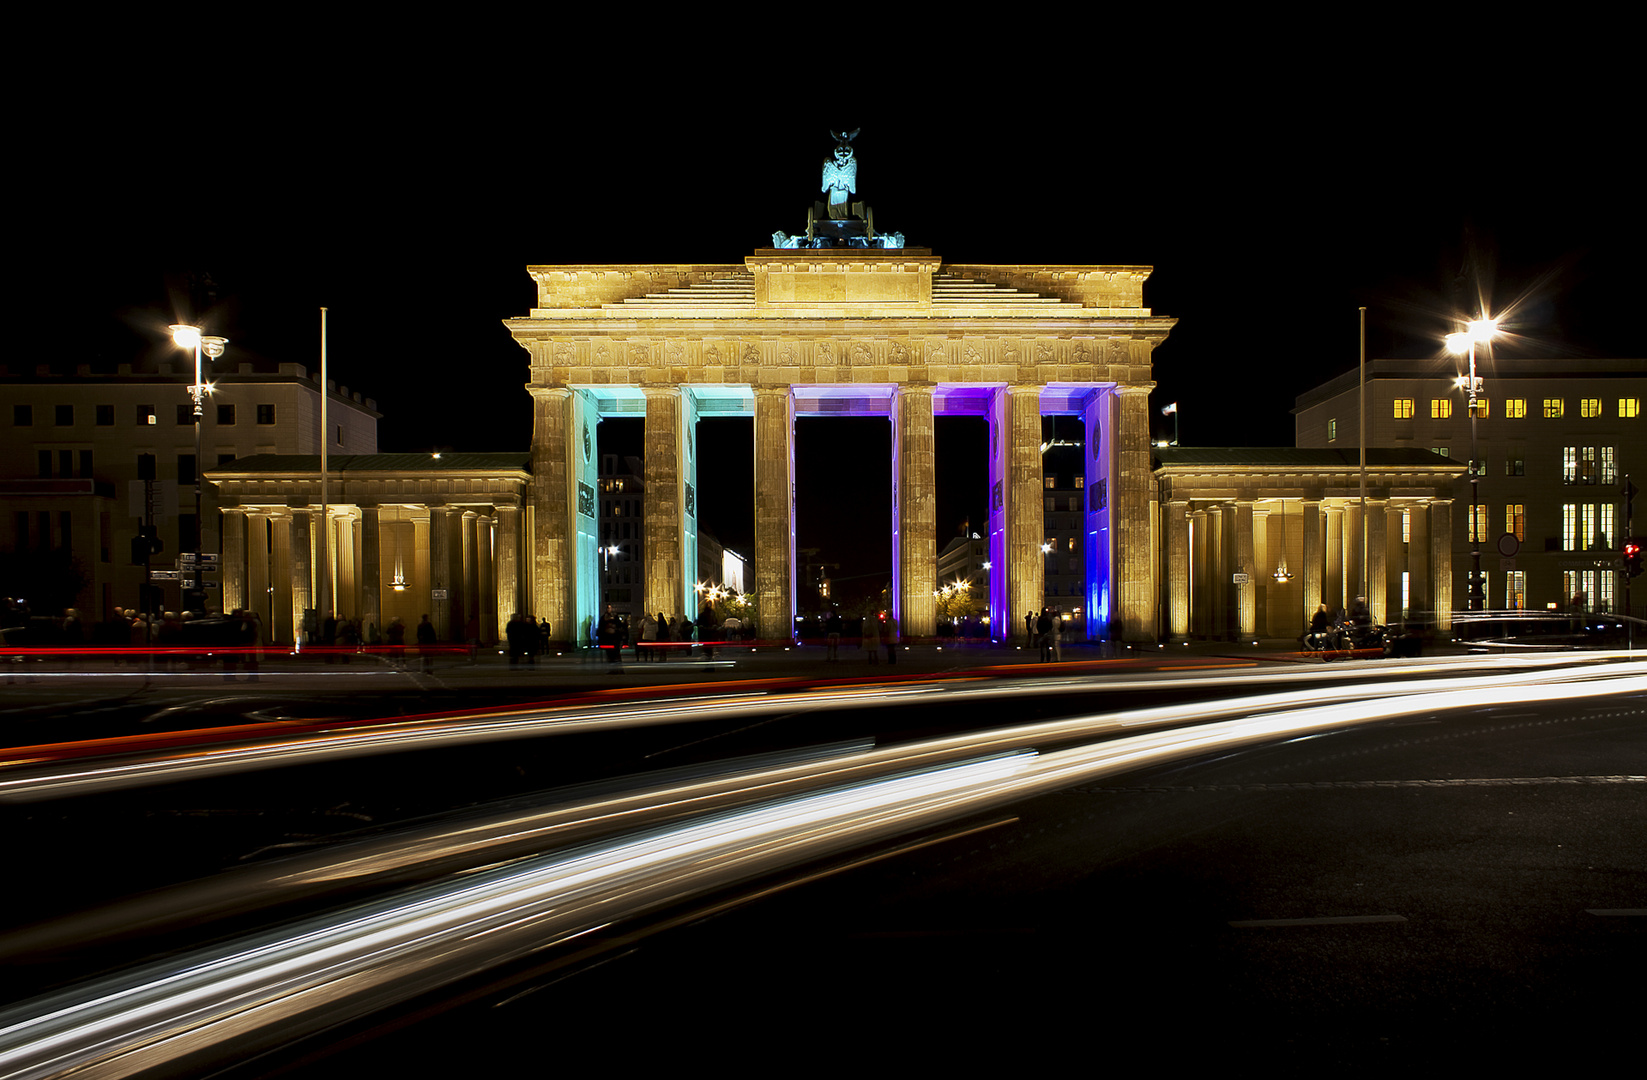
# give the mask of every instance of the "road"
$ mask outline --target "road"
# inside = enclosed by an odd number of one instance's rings
[[[1627,977],[1643,958],[1647,863],[1642,794],[1647,775],[1643,695],[1571,686],[1509,688],[1506,666],[1464,691],[1420,697],[1381,665],[1358,672],[1310,672],[1284,706],[1273,682],[1231,691],[1215,674],[1098,695],[1106,710],[1134,705],[1141,735],[1048,719],[1021,740],[1047,760],[1136,741],[1190,738],[1216,726],[1163,717],[1285,709],[1321,715],[1287,733],[1249,734],[1197,753],[1179,749],[1141,769],[1104,768],[1082,783],[1041,782],[1035,794],[883,834],[683,893],[641,915],[586,927],[547,951],[540,945],[396,1008],[384,1036],[349,1051],[349,1032],[367,1033],[381,1016],[325,1033],[323,1060],[300,1048],[246,1066],[244,1074],[340,1075],[366,1067],[445,1073],[483,1046],[492,1061],[545,1050],[546,1033],[623,1049],[626,1066],[708,1059],[771,1067],[773,1054],[1007,1064],[1073,1040],[1096,1056],[1124,1044],[1169,1057],[1372,1066],[1550,1042],[1581,1029],[1592,1046],[1612,1046],[1641,1001]],[[782,705],[768,724],[721,716],[700,722],[699,765],[730,750],[874,735],[888,761],[942,737],[963,744],[1006,711],[1018,720],[1093,711],[1091,689],[959,685],[905,688],[895,707],[809,712]],[[163,785],[118,795],[150,810],[183,792],[236,790],[254,808],[297,775],[307,793],[314,779],[428,782],[427,769],[338,763]],[[1366,695],[1416,695],[1402,716],[1363,723],[1333,711],[1382,708]],[[27,812],[99,822],[94,796],[51,801]],[[602,736],[624,744],[688,746],[678,729]],[[211,814],[212,834],[248,843],[232,815]]]

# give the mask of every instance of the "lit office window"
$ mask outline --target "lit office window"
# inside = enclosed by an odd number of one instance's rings
[[[1474,415],[1479,418],[1487,418],[1490,414],[1489,399],[1484,397],[1476,399],[1474,410]]]
[[[1583,447],[1580,454],[1579,467],[1579,483],[1587,485],[1593,485],[1597,482],[1598,472],[1597,452],[1595,447]]]
[[[1486,504],[1475,504],[1471,506],[1468,526],[1469,540],[1474,543],[1485,541],[1488,527],[1487,520],[1488,508]]]
[[[1431,400],[1431,419],[1445,419],[1451,417],[1451,398],[1440,398]]]
[[[1564,504],[1562,514],[1562,551],[1572,551],[1577,549],[1578,509],[1577,504]]]
[[[1595,605],[1594,610],[1610,612],[1614,610],[1615,597],[1614,588],[1616,574],[1609,572],[1601,572],[1598,577],[1597,590],[1594,599]]]
[[[1581,417],[1586,418],[1592,418],[1601,416],[1602,412],[1601,399],[1585,398],[1580,400],[1581,410]]]
[[[1600,459],[1599,466],[1599,482],[1604,485],[1617,484],[1616,447],[1607,446],[1599,448]]]
[[[1564,416],[1564,399],[1557,398],[1553,399],[1544,399],[1543,406],[1543,414],[1544,418],[1559,419]]]
[[[1581,531],[1580,535],[1583,549],[1593,549],[1597,546],[1596,541],[1597,509],[1596,504],[1582,504],[1581,509]]]
[[[1602,503],[1598,507],[1597,531],[1594,538],[1596,547],[1603,550],[1610,550],[1614,547],[1613,540],[1615,536],[1614,527],[1614,514],[1615,506],[1611,503]]]
[[[1505,417],[1509,419],[1517,419],[1524,418],[1526,414],[1526,399],[1506,399],[1505,406]]]
[[[1329,442],[1337,440],[1337,424],[1336,417],[1328,420],[1327,431],[1327,438]]]
[[[1518,541],[1525,541],[1525,504],[1507,504],[1505,518],[1505,532],[1515,536]]]
[[[1525,608],[1525,571],[1508,571],[1505,575],[1505,604],[1508,609],[1519,610]]]
[[[1634,418],[1640,415],[1640,398],[1619,398],[1618,414],[1620,418]]]
[[[1396,398],[1393,402],[1393,419],[1412,419],[1414,414],[1415,401],[1411,398]]]
[[[1563,447],[1562,456],[1562,483],[1567,484],[1575,484],[1577,480],[1577,447]]]
[[[1401,513],[1402,544],[1411,544],[1411,510],[1403,509]]]

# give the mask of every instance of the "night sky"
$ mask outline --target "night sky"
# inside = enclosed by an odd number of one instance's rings
[[[1500,356],[1643,356],[1636,316],[1642,240],[1639,83],[1612,63],[1606,27],[1498,27],[1478,46],[1498,63],[1442,64],[1451,28],[1375,28],[1356,49],[1237,24],[1175,27],[1131,59],[1012,60],[1006,41],[906,44],[871,66],[695,56],[690,41],[625,45],[624,64],[547,33],[548,23],[518,33],[421,27],[339,39],[279,25],[200,43],[226,55],[209,79],[158,56],[158,41],[110,36],[43,80],[14,125],[14,157],[27,189],[13,228],[13,278],[31,310],[16,312],[25,347],[42,359],[110,366],[168,354],[165,324],[192,319],[231,339],[229,358],[318,363],[318,306],[330,307],[332,377],[379,401],[381,450],[525,450],[531,438],[526,356],[500,325],[532,305],[529,263],[738,262],[777,230],[801,230],[834,127],[858,127],[859,197],[874,206],[877,225],[954,262],[1152,264],[1145,303],[1180,322],[1155,357],[1157,435],[1171,435],[1158,406],[1178,400],[1185,445],[1291,445],[1293,397],[1356,364],[1358,306],[1368,306],[1369,356],[1441,356],[1437,339],[1482,301],[1513,330]],[[843,575],[884,569],[886,511],[863,493],[887,488],[875,430],[845,420],[846,428],[800,431],[801,546],[821,546]],[[940,424],[940,539],[982,508],[982,442],[963,420]],[[734,427],[701,440],[733,483],[704,484],[706,525],[733,545],[748,544],[745,437]],[[215,283],[216,303],[191,311],[190,281]],[[1079,20],[1056,28],[1071,43],[1094,27]],[[608,423],[609,450],[639,436]]]

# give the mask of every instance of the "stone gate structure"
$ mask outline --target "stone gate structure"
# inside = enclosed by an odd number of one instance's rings
[[[1152,485],[1148,406],[1153,352],[1176,323],[1142,305],[1149,266],[948,265],[925,248],[887,247],[884,235],[865,245],[759,249],[738,265],[533,266],[538,300],[528,315],[504,323],[529,356],[534,421],[527,517],[531,609],[559,628],[587,628],[599,605],[596,424],[605,416],[644,416],[645,609],[693,613],[698,469],[694,427],[702,415],[752,415],[755,447],[755,586],[762,638],[788,639],[795,614],[794,420],[800,416],[884,416],[892,426],[893,608],[907,636],[934,633],[937,536],[934,494],[934,417],[959,414],[987,417],[992,624],[1022,634],[1022,612],[1043,606],[1041,416],[1076,415],[1086,424],[1085,548],[1089,631],[1144,641],[1157,633],[1151,527]]]

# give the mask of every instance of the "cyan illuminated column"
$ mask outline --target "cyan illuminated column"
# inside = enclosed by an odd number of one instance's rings
[[[534,411],[531,494],[533,531],[522,559],[531,561],[530,573],[521,574],[530,580],[533,592],[528,614],[549,619],[554,639],[576,643],[587,639],[587,630],[599,608],[599,576],[596,480],[596,441],[597,409],[586,393],[562,388],[533,389]]]
[[[1452,499],[1437,499],[1430,504],[1430,571],[1436,629],[1441,632],[1450,631],[1453,600],[1451,556],[1451,515]]]
[[[285,644],[293,641],[292,567],[291,516],[284,511],[271,516],[270,589],[268,616],[266,623],[268,642]]]
[[[1386,623],[1389,617],[1388,594],[1387,524],[1386,501],[1368,499],[1365,526],[1367,549],[1367,597],[1372,620],[1380,624]]]
[[[1254,547],[1254,509],[1251,501],[1240,501],[1235,506],[1235,560],[1234,571],[1246,579],[1235,584],[1238,633],[1245,639],[1257,634],[1256,567]]]
[[[755,588],[760,638],[788,642],[793,640],[795,584],[794,533],[794,478],[793,455],[794,412],[791,387],[755,389]]]
[[[1149,515],[1150,489],[1153,478],[1151,466],[1148,395],[1154,384],[1117,387],[1119,413],[1114,441],[1115,465],[1110,495],[1115,536],[1116,617],[1121,621],[1121,636],[1127,641],[1147,641],[1155,634],[1154,602],[1150,561],[1151,543]]]
[[[496,621],[494,628],[507,626],[513,614],[525,612],[521,588],[519,551],[524,514],[519,506],[497,506],[496,590]],[[551,636],[559,640],[568,637],[565,627],[551,625]]]
[[[933,394],[932,387],[903,387],[896,392],[893,439],[894,519],[896,564],[894,569],[900,627],[904,637],[927,638],[936,634],[936,523]]]
[[[294,631],[293,641],[300,640],[304,634],[306,613],[313,603],[311,566],[313,561],[311,513],[307,508],[297,508],[290,511],[291,529],[290,597]]]
[[[1009,386],[994,392],[989,408],[990,434],[991,607],[992,631],[1000,640],[1028,644],[1024,614],[1041,610],[1044,605],[1045,585],[1043,480],[1040,452],[1041,424],[1039,386]]]
[[[1324,600],[1324,570],[1321,505],[1320,501],[1306,498],[1302,502],[1302,558],[1300,568],[1304,624],[1307,629],[1318,607]]]
[[[245,607],[247,588],[247,564],[246,551],[247,516],[244,510],[237,507],[223,509],[221,570],[222,612],[226,613]]]
[[[1185,639],[1190,631],[1190,567],[1188,502],[1181,499],[1167,503],[1165,530],[1167,538],[1168,632],[1175,639]]]
[[[360,509],[361,518],[360,573],[360,624],[363,631],[375,625],[381,631],[383,627],[381,597],[382,578],[381,565],[381,530],[380,511],[377,505],[362,505]]]
[[[643,517],[645,572],[645,610],[697,618],[692,587],[695,581],[695,476],[690,475],[694,449],[688,416],[694,411],[689,392],[679,387],[646,388]],[[694,557],[690,564],[687,559],[690,548]]]

